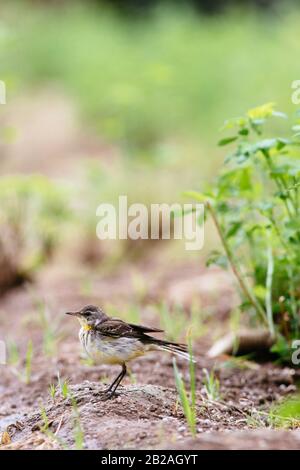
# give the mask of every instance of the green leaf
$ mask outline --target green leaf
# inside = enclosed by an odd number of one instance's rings
[[[233,222],[228,230],[225,235],[226,239],[228,239],[236,235],[237,233],[243,225],[243,223],[241,222]]]
[[[229,144],[237,140],[238,137],[236,136],[231,136],[233,137],[229,137],[221,139],[218,143],[219,146],[224,146]]]
[[[227,269],[228,267],[228,261],[227,256],[216,250],[215,250],[211,252],[209,257],[206,262],[206,266],[208,267],[213,265],[221,267],[223,269]]]
[[[239,135],[246,136],[249,134],[249,130],[246,128],[242,128],[242,129],[238,131]]]
[[[209,199],[209,195],[208,197],[205,193],[197,192],[199,191],[189,190],[191,191],[186,191],[182,194],[186,197],[188,197],[198,201],[204,203]]]

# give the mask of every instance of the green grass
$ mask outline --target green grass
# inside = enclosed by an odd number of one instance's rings
[[[25,353],[24,358],[22,357],[18,347],[16,343],[12,341],[9,342],[8,347],[9,348],[8,353],[8,363],[11,367],[12,371],[21,382],[27,385],[30,384],[32,375],[32,369],[33,349],[33,345],[32,340],[28,339],[27,345]]]
[[[59,372],[57,373],[58,385],[62,398],[67,399],[69,395],[70,391],[69,390],[69,384],[68,379],[62,380],[60,376]]]
[[[299,394],[287,398],[278,404],[274,404],[269,412],[269,421],[272,426],[279,427],[290,427],[299,428],[300,422],[300,395]]]
[[[220,383],[218,378],[216,377],[214,369],[212,369],[209,373],[208,370],[204,368],[203,370],[204,376],[203,380],[205,392],[207,396],[208,399],[214,401],[218,400],[220,397]]]
[[[192,306],[189,314],[185,311],[183,307],[177,305],[170,306],[163,302],[154,306],[159,318],[161,328],[165,331],[166,338],[172,341],[185,341],[187,336],[191,336],[193,339],[198,338],[206,332],[207,328],[204,324],[205,314],[198,303],[194,302]]]
[[[186,154],[186,144],[178,151],[178,143],[196,140],[198,149],[215,142],[215,131],[228,115],[233,115],[260,102],[276,100],[281,108],[289,112],[293,107],[290,101],[292,80],[299,78],[299,66],[296,58],[299,54],[298,30],[299,13],[294,11],[265,16],[248,11],[237,11],[213,18],[197,16],[187,9],[168,8],[159,10],[150,18],[131,21],[115,15],[108,10],[75,5],[58,9],[18,6],[9,4],[3,10],[0,40],[1,73],[12,91],[18,92],[50,83],[64,90],[77,101],[83,114],[103,136],[114,142],[118,142],[131,151],[136,151],[141,158],[149,158],[149,148],[153,158],[170,163]],[[175,149],[170,142],[170,138],[176,142]]]
[[[190,393],[188,393],[184,382],[181,374],[177,366],[176,360],[177,359],[173,358],[173,365],[176,387],[184,414],[190,431],[192,435],[196,434],[196,390],[195,367],[195,363],[193,359],[192,347],[191,338],[189,337],[188,345],[189,347],[189,357],[190,355],[189,364],[189,382]]]

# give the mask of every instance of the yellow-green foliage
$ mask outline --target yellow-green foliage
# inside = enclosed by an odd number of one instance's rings
[[[45,177],[36,175],[30,176],[12,176],[0,178],[0,197],[1,201],[0,214],[0,221],[1,233],[0,244],[3,251],[11,252],[14,258],[12,262],[17,264],[16,269],[20,273],[29,273],[35,269],[51,255],[53,249],[61,236],[61,229],[66,220],[68,213],[67,195],[63,189]]]

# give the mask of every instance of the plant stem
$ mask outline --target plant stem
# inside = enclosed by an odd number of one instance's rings
[[[274,168],[270,155],[268,151],[264,149],[262,152],[266,160],[267,165],[270,171],[270,176],[272,180],[272,172],[274,172]],[[274,180],[281,194],[284,194],[287,188],[286,187],[285,182],[275,175],[274,176]],[[293,217],[291,210],[287,201],[284,197],[283,202],[286,208],[288,215],[292,221]],[[289,197],[288,200],[292,205],[293,207],[293,202]]]
[[[274,262],[271,243],[269,243],[267,255],[268,255],[267,273],[266,284],[266,293],[265,300],[267,316],[269,326],[269,330],[272,337],[275,335],[274,323],[273,319],[272,300],[272,287],[274,268]]]
[[[206,206],[210,213],[224,248],[233,272],[245,296],[249,301],[254,308],[264,324],[267,326],[268,322],[266,318],[265,312],[261,306],[257,301],[252,293],[244,281],[242,274],[239,269],[235,261],[230,247],[223,233],[215,212],[210,202],[206,200]]]

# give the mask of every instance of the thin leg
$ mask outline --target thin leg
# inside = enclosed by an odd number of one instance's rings
[[[122,364],[122,369],[120,373],[114,380],[108,388],[103,392],[104,396],[104,399],[108,399],[113,397],[115,394],[117,389],[125,375],[126,375],[127,371],[125,363]]]
[[[118,382],[122,380],[124,376],[123,373],[123,366],[122,369],[120,373],[113,381],[109,386],[107,390],[107,391],[111,391]]]

